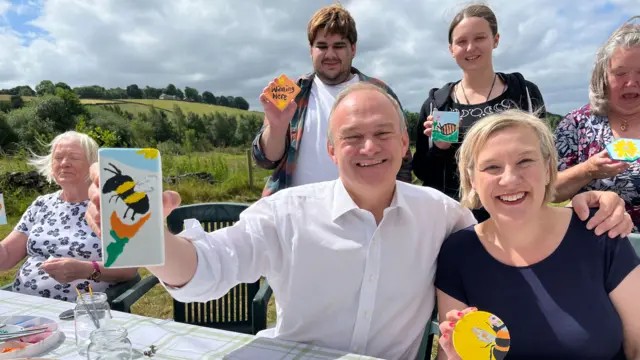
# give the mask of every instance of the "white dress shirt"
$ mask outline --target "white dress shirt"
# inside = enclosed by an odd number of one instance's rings
[[[195,276],[179,290],[164,285],[174,298],[183,302],[204,302],[222,297],[238,283],[256,282],[262,275],[267,278],[275,296],[277,312],[277,322],[275,328],[265,330],[258,335],[311,344],[387,359],[415,359],[425,327],[432,313],[435,299],[434,280],[437,256],[443,240],[454,231],[477,223],[472,213],[444,194],[431,188],[396,181],[396,192],[379,225],[370,212],[358,208],[339,179],[284,189],[258,201],[242,213],[238,222],[233,226],[206,233],[196,220],[186,220],[182,236],[192,240],[197,252],[198,262]]]

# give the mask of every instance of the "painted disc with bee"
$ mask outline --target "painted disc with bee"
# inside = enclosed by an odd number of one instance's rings
[[[462,360],[471,359],[491,359],[500,360],[505,358],[510,348],[510,336],[507,327],[503,321],[495,315],[484,311],[475,311],[463,316],[461,320],[456,323],[453,332],[452,341],[456,351]]]

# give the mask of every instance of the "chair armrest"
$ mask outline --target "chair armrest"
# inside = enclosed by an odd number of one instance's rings
[[[140,280],[141,282],[141,277],[139,273],[135,273],[137,274],[131,279],[117,283],[110,287],[105,290],[107,297],[109,303],[111,304],[112,301],[117,298],[124,293],[129,289],[134,287]]]
[[[130,313],[131,311],[130,307],[157,284],[160,283],[156,276],[150,275],[140,281],[135,285],[131,288],[127,290],[111,302],[111,308],[116,311],[120,311]]]
[[[267,325],[267,307],[272,294],[272,290],[269,285],[265,278],[259,290],[254,298],[252,302],[252,314],[253,312],[252,323],[253,335],[256,335],[260,331],[266,329]]]

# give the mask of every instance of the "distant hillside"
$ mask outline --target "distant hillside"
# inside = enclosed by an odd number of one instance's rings
[[[148,112],[153,107],[159,110],[169,112],[173,112],[174,106],[179,106],[185,114],[191,112],[198,114],[206,114],[216,112],[238,115],[248,114],[259,115],[263,114],[260,112],[243,110],[229,107],[177,100],[163,100],[141,99],[104,100],[99,99],[80,99],[81,103],[85,105],[105,106],[106,105],[120,107],[122,111],[127,111],[133,114],[137,114],[143,112]]]
[[[11,96],[13,95],[0,94],[0,101],[7,101],[7,102],[11,101]],[[28,96],[22,96],[22,99],[25,101],[29,101],[36,97]]]

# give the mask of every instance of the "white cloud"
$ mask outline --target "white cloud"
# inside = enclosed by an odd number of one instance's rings
[[[281,2],[262,0],[157,1],[153,0],[119,1],[77,0],[23,1],[10,10],[2,10],[8,0],[0,0],[0,14],[10,11],[26,13],[40,12],[30,24],[45,32],[36,37],[33,33],[19,34],[6,27],[0,31],[0,89],[27,83],[34,86],[41,80],[63,81],[73,86],[98,84],[107,87],[124,87],[133,83],[161,87],[173,82],[178,87],[192,86],[201,91],[208,90],[217,95],[243,96],[259,111],[257,97],[267,82],[282,73],[295,77],[311,70],[306,28],[308,21],[317,8],[335,2],[331,0],[316,1],[296,0]],[[594,55],[597,48],[621,21],[640,12],[640,3],[636,0],[564,0],[494,0],[489,2],[498,16],[501,43],[494,55],[495,70],[504,72],[519,71],[539,86],[551,112],[564,113],[587,102],[588,83]],[[367,74],[379,77],[391,85],[406,109],[417,111],[431,88],[459,79],[461,73],[448,52],[447,33],[449,20],[464,4],[434,0],[352,0],[343,2],[356,19],[359,37],[354,65]]]

